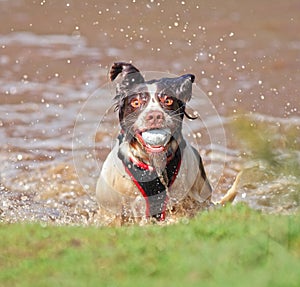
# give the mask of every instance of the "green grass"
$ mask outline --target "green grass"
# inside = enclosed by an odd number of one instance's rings
[[[166,226],[153,225],[149,226],[109,227],[98,228],[92,227],[48,226],[44,227],[38,224],[0,224],[0,286],[7,286],[172,286],[280,286],[300,286],[300,215],[289,216],[275,215],[263,215],[242,205],[237,205],[203,213],[191,221],[185,220],[178,224]]]

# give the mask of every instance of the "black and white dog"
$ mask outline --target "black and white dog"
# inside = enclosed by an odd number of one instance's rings
[[[99,205],[124,218],[154,218],[158,220],[164,220],[168,213],[179,213],[189,215],[193,215],[201,209],[206,208],[212,205],[211,198],[212,190],[207,178],[200,155],[184,138],[182,134],[182,123],[184,116],[189,117],[185,111],[186,104],[191,98],[194,75],[188,74],[174,78],[163,78],[146,81],[138,69],[129,63],[119,62],[113,65],[110,71],[110,78],[112,82],[120,75],[122,81],[117,85],[115,99],[119,113],[119,119],[121,128],[117,143],[104,162],[101,173],[97,183],[96,194]]]

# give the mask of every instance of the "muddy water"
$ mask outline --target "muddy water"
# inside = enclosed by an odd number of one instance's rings
[[[189,105],[190,112],[198,111],[201,119],[186,123],[186,135],[202,153],[211,182],[215,189],[214,200],[218,199],[232,183],[243,164],[242,156],[244,151],[229,127],[232,118],[239,113],[251,113],[255,120],[280,126],[279,132],[291,126],[299,132],[300,35],[299,1],[277,1],[271,5],[268,0],[250,1],[242,4],[238,1],[125,1],[118,3],[112,1],[4,1],[0,2],[0,160],[0,220],[7,222],[38,220],[58,224],[105,224],[110,221],[109,217],[100,216],[94,195],[95,183],[104,159],[111,148],[118,129],[115,113],[111,107],[114,87],[107,83],[108,68],[115,61],[123,60],[131,61],[142,70],[176,74],[191,73],[196,74],[196,85],[193,102]],[[299,210],[299,178],[292,176],[279,177],[268,181],[256,175],[265,173],[257,169],[247,174],[247,182],[241,186],[237,201],[245,201],[252,207],[269,212],[291,213]]]

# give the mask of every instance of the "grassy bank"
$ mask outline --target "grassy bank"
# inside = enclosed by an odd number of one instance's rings
[[[200,214],[196,219],[169,226],[149,226],[141,227],[135,226],[119,228],[73,227],[61,227],[24,224],[1,225],[0,232],[0,286],[167,286],[300,286],[300,216],[262,215],[243,206],[233,206]]]

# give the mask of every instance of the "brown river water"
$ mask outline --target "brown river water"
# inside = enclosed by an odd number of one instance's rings
[[[209,178],[214,188],[214,199],[218,200],[231,185],[244,164],[243,156],[245,152],[230,126],[232,119],[239,114],[250,114],[254,122],[264,122],[275,128],[279,134],[292,127],[297,133],[297,155],[299,155],[300,104],[299,100],[300,66],[300,4],[299,0],[275,1],[263,0],[243,1],[233,0],[171,1],[161,0],[139,1],[13,0],[0,0],[0,177],[0,220],[4,222],[35,221],[58,224],[91,224],[104,225],[110,223],[110,215],[100,215],[99,208],[95,200],[95,186],[103,161],[113,145],[118,129],[117,115],[113,112],[112,101],[115,87],[107,81],[109,68],[115,61],[130,61],[141,70],[155,77],[171,74],[193,73],[196,77],[196,83],[189,109],[198,112],[200,118],[191,122],[185,121],[185,135],[201,152]],[[256,174],[261,170],[256,168],[241,184],[236,202],[243,201],[252,207],[265,212],[290,214],[299,211],[299,178],[288,175],[266,180]]]

